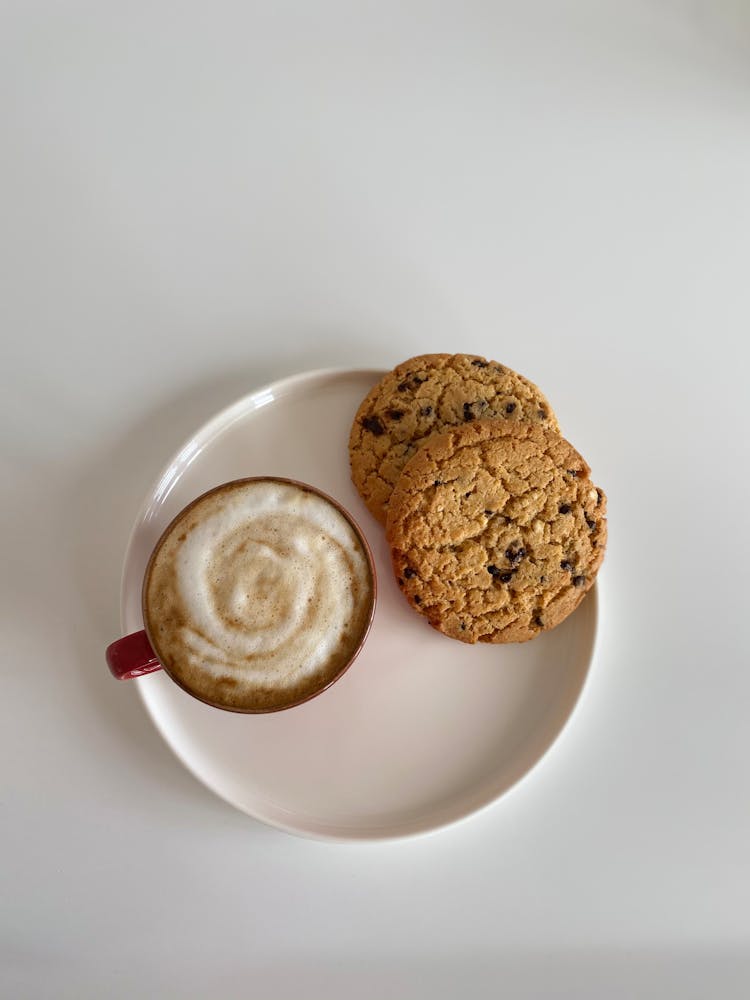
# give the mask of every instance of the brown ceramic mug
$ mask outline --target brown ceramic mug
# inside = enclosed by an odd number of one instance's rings
[[[312,485],[277,477],[253,477],[222,484],[196,498],[173,519],[156,544],[145,571],[142,592],[143,630],[117,640],[105,651],[109,668],[117,679],[131,679],[162,668],[186,692],[214,707],[245,713],[273,712],[298,705],[321,693],[342,676],[362,649],[374,616],[377,588],[374,560],[366,538],[354,519],[338,502]]]

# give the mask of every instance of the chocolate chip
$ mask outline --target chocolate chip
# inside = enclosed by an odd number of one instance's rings
[[[570,504],[565,503],[560,504],[558,509],[560,514],[568,514],[571,510]]]
[[[442,481],[438,480],[435,480],[433,485],[435,486],[433,487],[438,487],[438,486],[442,485]]]
[[[417,604],[421,604],[422,602],[422,598],[418,595],[414,595],[413,597],[413,601]]]
[[[548,415],[547,411],[545,408],[541,407],[538,410],[538,416],[542,419],[546,419]]]
[[[417,575],[416,571],[412,568],[407,566],[404,570],[403,574],[406,579],[410,579]]]
[[[506,413],[509,414],[513,413],[516,408],[516,404],[512,402],[511,402],[506,405],[505,410]]]
[[[578,470],[572,469],[567,469],[566,471],[569,476],[573,477],[577,477],[578,475]]]
[[[372,433],[376,436],[380,436],[384,434],[385,430],[380,420],[377,416],[367,416],[361,422],[363,427]]]
[[[420,378],[419,376],[414,376],[412,380],[412,384],[416,387],[428,381],[427,377]]]
[[[490,517],[492,517],[495,512],[491,510],[486,509],[484,512],[485,516],[489,518]]]
[[[472,366],[478,367],[480,368],[484,368],[488,367],[488,362],[480,359],[476,359],[471,362]]]
[[[397,391],[401,392],[405,392],[409,388],[409,384],[408,380],[401,382],[397,387]]]
[[[511,565],[516,565],[521,562],[526,555],[526,550],[522,547],[516,549],[510,546],[505,553],[506,558],[511,562]]]
[[[501,582],[506,583],[510,582],[515,571],[502,570],[493,564],[487,566],[488,572],[495,578],[500,580]]]
[[[471,495],[471,491],[470,491],[464,494],[465,499],[466,498],[469,498]]]
[[[566,571],[572,571],[573,567],[572,563],[569,560],[565,559],[560,562],[560,568]]]
[[[461,631],[465,631],[466,630],[466,626],[465,623],[461,623],[460,626]]]
[[[404,415],[404,411],[396,409],[389,409],[387,412],[387,416],[391,419],[395,421],[399,421]]]
[[[433,412],[433,408],[430,406],[424,406],[421,410],[421,414],[424,416],[430,416]]]
[[[575,587],[582,587],[585,583],[585,576],[581,575],[576,575],[578,576],[573,577],[572,582]]]
[[[586,516],[586,523],[590,530],[593,530],[596,526],[596,521],[593,519]]]
[[[403,586],[404,585],[404,581],[403,579],[399,577],[397,581],[399,586]]]
[[[540,628],[543,627],[544,623],[542,618],[540,614],[536,613],[533,620],[533,624]]]
[[[541,575],[540,577],[540,581],[541,583],[545,583],[547,578],[546,577],[545,575]]]
[[[475,419],[471,408],[472,404],[466,401],[463,405],[463,417],[464,421],[471,421]]]

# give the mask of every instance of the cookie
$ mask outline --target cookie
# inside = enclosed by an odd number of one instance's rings
[[[504,421],[479,421],[431,438],[406,464],[391,497],[387,521],[387,536],[398,584],[414,608],[440,632],[466,642],[523,642],[559,624],[575,609],[593,584],[604,554],[607,534],[605,494],[591,482],[589,467],[577,451],[556,432],[537,425]]]
[[[367,507],[381,523],[385,523],[388,504],[393,489],[405,464],[429,436],[480,419],[502,420],[511,423],[527,421],[557,430],[557,421],[545,397],[533,383],[505,366],[473,355],[430,354],[413,358],[396,367],[373,388],[359,407],[350,433],[349,448],[352,479]]]

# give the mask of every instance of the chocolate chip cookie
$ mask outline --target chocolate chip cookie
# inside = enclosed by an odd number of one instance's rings
[[[574,610],[591,587],[603,558],[607,535],[606,496],[590,479],[590,469],[578,452],[556,432],[536,424],[501,421],[478,421],[431,438],[405,465],[388,506],[387,535],[398,584],[414,608],[442,633],[466,642],[524,642],[562,622]]]
[[[545,397],[535,385],[506,366],[473,355],[461,354],[431,354],[412,358],[388,373],[370,392],[359,407],[350,433],[349,450],[353,482],[373,515],[384,524],[391,493],[405,464],[430,435],[479,420],[500,420],[513,424],[524,420],[557,431],[557,421]]]

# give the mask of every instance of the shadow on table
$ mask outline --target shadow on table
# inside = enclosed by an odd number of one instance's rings
[[[591,947],[567,950],[501,951],[490,957],[486,954],[451,956],[437,954],[373,958],[361,958],[343,953],[338,957],[293,954],[279,957],[275,963],[236,959],[222,961],[211,955],[169,963],[152,954],[134,966],[132,962],[106,969],[90,962],[72,970],[67,964],[63,976],[55,977],[55,995],[59,1000],[98,995],[129,997],[142,993],[145,982],[153,996],[191,1000],[220,997],[225,1000],[255,996],[268,1000],[352,1000],[384,1000],[452,1000],[465,996],[477,1000],[555,998],[559,1000],[615,1000],[720,997],[724,1000],[746,1000],[750,961],[739,949],[613,948]],[[9,980],[14,996],[38,995],[37,986],[48,986],[52,978],[39,962],[10,962]]]

